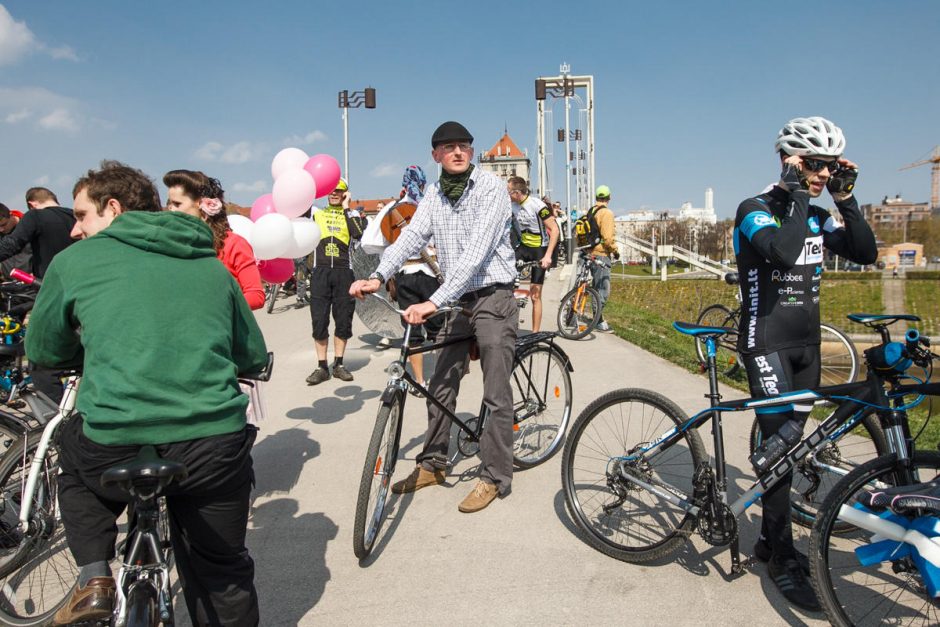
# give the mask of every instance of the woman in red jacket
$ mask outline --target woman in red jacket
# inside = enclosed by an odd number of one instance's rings
[[[251,246],[245,239],[231,231],[224,208],[224,192],[218,180],[210,177],[199,171],[181,170],[174,170],[165,174],[163,181],[168,189],[168,200],[167,209],[171,211],[179,211],[199,218],[206,222],[213,232],[214,246],[218,257],[237,281],[251,309],[259,309],[264,305],[265,297],[260,276]]]

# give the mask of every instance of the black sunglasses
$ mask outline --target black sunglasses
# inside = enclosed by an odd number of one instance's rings
[[[802,163],[805,169],[809,171],[816,172],[820,171],[824,168],[828,168],[829,172],[832,173],[841,169],[837,159],[831,160],[817,159],[819,158],[802,157]]]

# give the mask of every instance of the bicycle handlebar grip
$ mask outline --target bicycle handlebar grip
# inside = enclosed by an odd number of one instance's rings
[[[37,286],[41,285],[41,281],[31,274],[19,269],[13,269],[10,273],[11,278],[27,285],[31,285],[36,284]]]

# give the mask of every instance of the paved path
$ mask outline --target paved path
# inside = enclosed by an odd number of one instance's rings
[[[901,314],[906,313],[905,302],[905,277],[904,273],[900,273],[897,277],[892,277],[891,271],[885,270],[882,277],[882,294],[884,313],[889,314]]]
[[[262,625],[332,625],[444,623],[454,625],[508,624],[747,625],[823,624],[820,616],[787,607],[760,565],[735,581],[726,581],[728,553],[695,539],[668,560],[648,565],[627,564],[602,555],[580,540],[565,509],[560,477],[560,453],[540,467],[516,473],[511,496],[474,515],[460,514],[456,507],[474,483],[476,460],[460,460],[444,487],[430,488],[396,501],[375,554],[361,564],[352,555],[352,524],[360,472],[392,351],[379,350],[357,318],[345,362],[356,377],[351,384],[333,380],[311,388],[303,382],[315,363],[308,310],[289,307],[292,298],[279,301],[273,314],[257,313],[270,348],[276,352],[275,376],[266,389],[268,416],[254,451],[257,480],[248,539],[257,567],[257,581],[262,607]],[[574,366],[574,419],[593,398],[618,387],[647,387],[667,393],[688,411],[705,406],[706,379],[686,372],[611,335],[601,334],[578,342],[561,341]],[[731,415],[725,424],[731,474],[740,489],[751,475],[745,457],[751,415]],[[412,398],[405,411],[403,451],[396,478],[408,473],[420,445],[427,418],[422,404]],[[458,412],[476,413],[482,386],[478,364],[464,381]],[[560,286],[555,272],[547,280],[546,326],[552,328]],[[752,508],[741,521],[742,547],[750,549],[756,536],[758,508]],[[529,328],[529,309],[522,327]]]

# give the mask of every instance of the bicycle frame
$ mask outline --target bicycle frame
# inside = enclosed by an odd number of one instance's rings
[[[161,546],[158,526],[160,515],[158,497],[155,493],[148,498],[137,497],[133,504],[135,524],[130,533],[123,561],[116,580],[115,602],[112,615],[114,627],[123,627],[127,621],[127,596],[125,591],[137,582],[146,582],[154,587],[161,624],[171,621],[173,613],[171,600],[169,568],[166,561],[166,556]],[[160,579],[155,586],[154,579]]]

